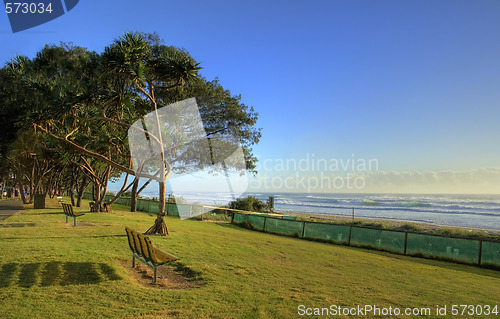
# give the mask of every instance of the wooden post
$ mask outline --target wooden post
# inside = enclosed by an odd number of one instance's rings
[[[351,225],[350,227],[348,240],[348,244],[350,247],[351,243],[351,238],[352,230],[353,226]]]
[[[481,265],[482,253],[482,245],[483,241],[481,240],[479,240],[479,248],[478,261],[478,265]]]
[[[404,255],[406,255],[407,249],[407,242],[408,232],[405,232],[404,248]]]
[[[302,235],[301,237],[304,238],[305,232],[305,226],[306,222],[304,220],[303,224]]]

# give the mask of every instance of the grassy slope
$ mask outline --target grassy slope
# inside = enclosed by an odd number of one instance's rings
[[[204,287],[187,290],[161,290],[139,286],[115,261],[118,259],[132,260],[124,230],[125,225],[143,232],[154,222],[154,216],[143,213],[130,213],[116,205],[112,213],[89,213],[77,219],[94,225],[74,227],[66,225],[60,207],[41,210],[26,210],[24,214],[12,217],[0,225],[0,318],[45,318],[136,317],[143,313],[146,318],[185,317],[208,318],[282,318],[297,317],[297,307],[302,304],[308,307],[327,307],[332,304],[347,306],[371,304],[381,307],[430,307],[434,309],[436,305],[469,304],[496,304],[500,295],[500,272],[463,265],[407,257],[341,246],[312,242],[251,231],[232,226],[166,218],[171,234],[167,237],[152,237],[153,242],[159,247],[180,257],[184,265],[201,274],[205,282]],[[18,223],[28,224],[24,227],[4,227]]]

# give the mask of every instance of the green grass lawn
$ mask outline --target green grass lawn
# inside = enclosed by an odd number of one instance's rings
[[[55,207],[42,210],[26,209],[24,213],[10,218],[0,224],[0,318],[282,318],[298,318],[298,305],[313,307],[372,305],[379,307],[430,307],[434,313],[436,306],[469,305],[500,304],[500,272],[476,267],[396,255],[381,252],[314,242],[247,230],[231,225],[166,218],[171,236],[151,238],[155,245],[181,258],[182,264],[201,276],[204,283],[200,288],[170,290],[145,287],[136,282],[118,263],[119,259],[131,261],[131,254],[127,242],[124,226],[143,232],[153,224],[155,216],[145,213],[129,213],[124,206],[113,206],[113,213],[88,213],[76,220],[83,223],[76,227],[66,224],[62,209]]]

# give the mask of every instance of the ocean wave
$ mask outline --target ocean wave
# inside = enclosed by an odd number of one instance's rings
[[[379,206],[380,204],[381,203],[376,201],[370,200],[365,200],[360,203],[361,206],[371,206],[369,207],[375,206]]]
[[[443,195],[357,194],[337,194],[273,193],[244,193],[242,197],[252,195],[266,202],[269,196],[275,196],[275,207],[276,211],[351,216],[353,207],[357,217],[377,218],[381,217],[398,220],[405,220],[429,223],[440,222],[446,219],[446,224],[457,226],[491,228],[495,229],[500,228],[500,195]],[[191,193],[178,193],[193,202],[197,201],[207,204],[219,204],[224,205],[233,200],[230,193],[206,193],[195,192]],[[152,197],[158,197],[157,193],[152,193]]]
[[[290,206],[299,212],[307,207],[307,213],[314,209],[332,210],[352,210],[353,208],[357,210],[387,211],[396,212],[428,213],[441,214],[465,214],[491,216],[496,216],[500,217],[500,210],[492,208],[490,209],[466,209],[459,205],[442,207],[438,207],[421,203],[414,205],[402,205],[394,206],[384,205],[379,202],[369,202],[367,201],[360,206],[359,203],[351,202],[347,205],[339,205],[339,203],[310,203],[298,202],[290,200],[281,200],[276,203],[276,209],[284,208],[288,210]]]

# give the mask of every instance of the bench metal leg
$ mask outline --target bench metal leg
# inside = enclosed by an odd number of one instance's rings
[[[157,268],[158,267],[154,266],[154,283],[158,282],[157,281],[156,276],[157,278]]]
[[[132,266],[132,268],[135,268],[135,255],[133,255]]]
[[[68,223],[68,216],[66,214],[66,223]]]
[[[76,226],[76,217],[74,217],[74,226]]]

